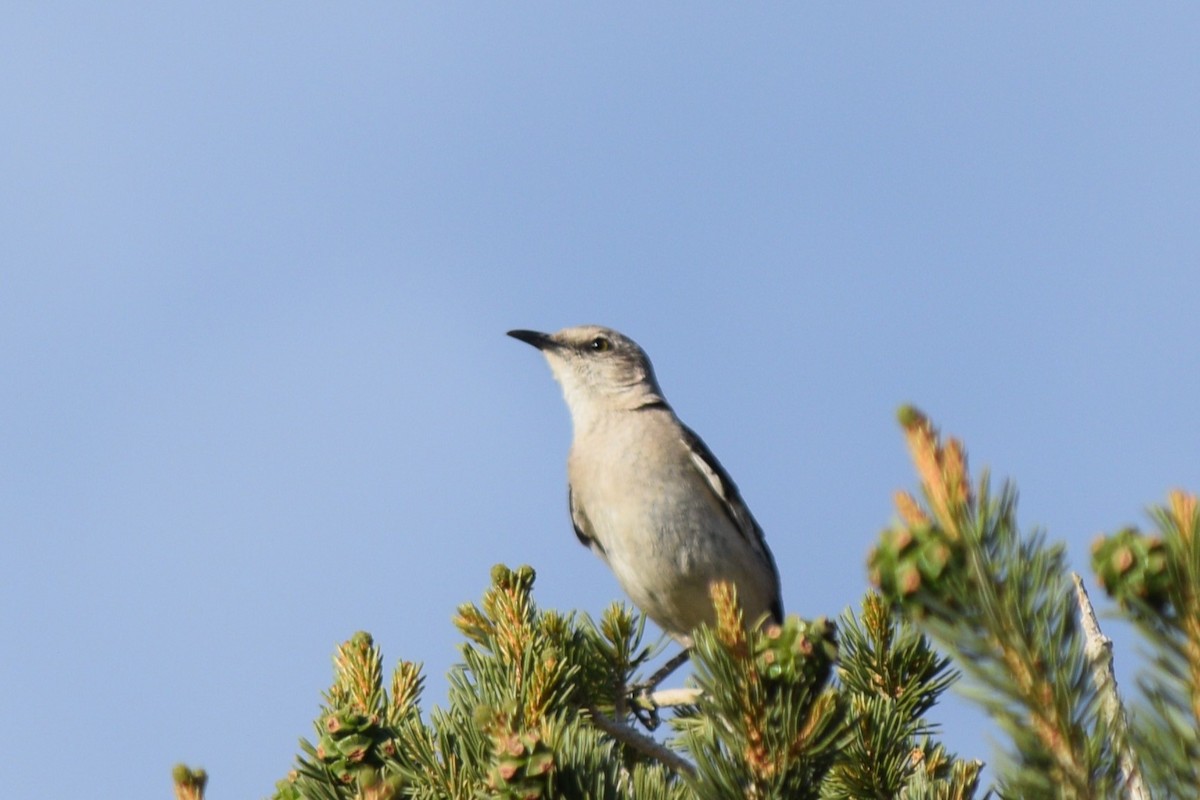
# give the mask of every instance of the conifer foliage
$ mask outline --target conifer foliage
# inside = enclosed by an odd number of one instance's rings
[[[1048,545],[1040,533],[1022,536],[1016,523],[1016,492],[1007,485],[993,495],[986,473],[977,485],[971,485],[963,445],[953,438],[943,442],[929,420],[912,408],[901,411],[901,420],[921,482],[924,505],[909,493],[899,492],[896,501],[901,520],[885,533],[869,561],[873,580],[907,617],[935,638],[976,681],[978,699],[1014,740],[1015,768],[1003,775],[1002,794],[1015,797],[1095,798],[1111,794],[1116,772],[1085,652],[1063,547]]]
[[[1152,508],[1150,514],[1158,530],[1149,534],[1127,527],[1110,536],[1098,538],[1093,547],[1093,566],[1103,587],[1116,601],[1151,645],[1152,664],[1140,682],[1144,701],[1133,709],[1132,737],[1138,752],[1154,755],[1143,762],[1150,785],[1159,787],[1154,796],[1187,798],[1200,796],[1200,512],[1195,496],[1176,490],[1169,494],[1167,505]]]
[[[311,739],[302,739],[295,767],[277,786],[272,800],[515,799],[682,800],[899,798],[903,800],[969,800],[978,796],[982,761],[957,757],[941,742],[926,716],[961,673],[968,677],[967,689],[1011,738],[1011,747],[996,766],[997,796],[1008,798],[1192,798],[1200,796],[1200,514],[1195,496],[1177,490],[1152,514],[1155,532],[1126,528],[1096,541],[1091,559],[1100,584],[1146,638],[1153,660],[1128,714],[1112,673],[1112,644],[1101,634],[1081,579],[1067,572],[1065,549],[1017,526],[1015,488],[992,489],[987,473],[973,483],[962,443],[942,436],[922,413],[906,406],[899,416],[920,480],[920,494],[896,493],[897,521],[883,532],[867,563],[876,591],[838,620],[789,618],[781,625],[747,626],[732,586],[713,586],[716,624],[695,631],[690,688],[649,693],[637,689],[655,649],[644,642],[643,619],[626,605],[612,604],[598,620],[536,607],[533,569],[497,566],[480,603],[460,605],[453,622],[463,636],[462,660],[450,671],[448,705],[423,711],[421,666],[401,660],[385,679],[382,654],[369,635],[360,631],[334,651],[334,673]],[[179,764],[173,774],[177,800],[203,800],[208,775]]]

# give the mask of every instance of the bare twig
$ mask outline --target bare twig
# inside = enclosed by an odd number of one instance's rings
[[[1143,782],[1140,768],[1128,740],[1128,724],[1123,706],[1120,699],[1113,664],[1112,642],[1101,630],[1095,613],[1082,580],[1077,573],[1072,573],[1085,639],[1085,654],[1092,666],[1093,671],[1092,678],[1101,699],[1101,707],[1114,734],[1114,738],[1127,795],[1132,800],[1150,800],[1150,794]]]
[[[658,761],[668,768],[691,777],[695,775],[695,767],[673,751],[655,740],[638,732],[629,726],[614,720],[594,708],[589,710],[593,723],[604,732],[641,752],[645,755]]]
[[[656,691],[649,695],[649,699],[656,708],[668,708],[696,704],[702,696],[702,690],[698,688],[676,688]]]

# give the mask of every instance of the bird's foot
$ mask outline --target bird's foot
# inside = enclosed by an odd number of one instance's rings
[[[634,684],[629,689],[628,703],[630,711],[633,715],[647,730],[652,731],[658,727],[661,721],[658,711],[658,706],[653,697],[654,686],[648,683]]]
[[[628,688],[627,701],[630,712],[649,730],[654,731],[661,722],[658,712],[659,706],[652,695],[660,684],[690,658],[690,651],[685,649],[667,662],[646,681],[634,684]]]

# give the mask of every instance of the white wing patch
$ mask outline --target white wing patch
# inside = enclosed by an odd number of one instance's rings
[[[714,494],[721,502],[734,525],[752,546],[762,554],[766,555],[762,532],[732,481],[708,448],[696,434],[685,426],[681,426],[684,432],[684,444],[688,449],[693,463],[706,480]]]
[[[775,598],[772,604],[772,614],[776,622],[782,622],[782,604],[779,598],[779,576],[773,557],[768,548],[761,528],[753,517],[732,480],[702,440],[688,426],[680,424],[684,445],[688,450],[692,461],[719,501],[733,524],[770,570],[774,583]]]

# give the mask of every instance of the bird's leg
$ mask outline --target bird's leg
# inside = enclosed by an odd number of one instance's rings
[[[650,730],[654,730],[659,724],[658,707],[651,695],[659,684],[690,659],[690,650],[686,648],[667,662],[646,681],[635,684],[630,687],[631,710],[635,717],[640,721]]]
[[[639,686],[638,688],[647,692],[653,691],[663,681],[690,659],[690,650],[685,648],[678,654],[667,662],[651,676],[649,680]]]

